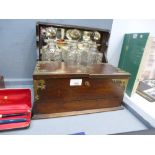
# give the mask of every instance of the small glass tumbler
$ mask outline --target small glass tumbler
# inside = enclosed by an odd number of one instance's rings
[[[101,64],[102,62],[103,54],[101,53],[97,53],[96,62],[97,64]]]

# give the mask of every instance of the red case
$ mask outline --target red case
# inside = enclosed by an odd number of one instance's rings
[[[25,118],[26,120],[26,122],[15,123],[5,124],[0,124],[0,131],[8,130],[12,129],[16,129],[29,127],[31,119],[31,111],[32,107],[31,100],[31,90],[29,89],[0,89],[0,115],[9,114],[15,114],[22,113],[26,113],[26,115],[22,116],[13,116],[4,118],[0,118],[0,120],[16,119],[21,118]]]

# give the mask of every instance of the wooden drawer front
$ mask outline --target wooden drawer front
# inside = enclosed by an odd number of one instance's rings
[[[82,81],[82,85],[80,86],[70,86],[70,79],[65,78],[63,79],[54,79],[50,78],[52,79],[46,79],[44,84],[45,88],[46,89],[39,89],[38,88],[37,93],[39,97],[39,101],[49,101],[54,100],[67,101],[86,100],[90,99],[94,100],[94,99],[113,98],[121,98],[122,100],[124,90],[118,85],[111,80],[113,79],[97,79],[83,78]]]

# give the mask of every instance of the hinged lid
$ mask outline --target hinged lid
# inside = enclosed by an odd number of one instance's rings
[[[25,108],[26,105],[30,110],[32,106],[31,101],[31,90],[29,89],[0,89],[0,110],[4,109],[5,106],[10,106],[19,107],[17,108],[21,107]]]
[[[36,27],[37,43],[37,50],[38,60],[41,61],[42,61],[42,52],[41,52],[44,46],[46,46],[50,41],[50,39],[61,46],[64,46],[68,41],[69,40],[80,42],[84,41],[87,42],[91,42],[97,44],[97,48],[99,52],[103,53],[102,63],[103,62],[107,62],[106,54],[108,46],[108,42],[110,34],[109,30],[102,29],[96,28],[84,27],[80,26],[68,25],[58,24],[46,23],[38,22]]]
[[[108,78],[106,77],[115,78],[129,78],[130,74],[122,70],[111,65],[107,63],[98,64],[94,64],[86,67],[87,66],[83,66],[69,65],[63,62],[54,62],[42,61],[38,61],[33,75],[37,76],[35,75],[46,76],[43,78],[66,78],[71,77],[69,78],[81,77],[98,78]]]

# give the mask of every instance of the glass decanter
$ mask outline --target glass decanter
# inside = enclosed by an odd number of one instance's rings
[[[54,61],[55,57],[54,59],[56,48],[56,46],[54,42],[51,42],[50,44],[49,42],[49,46],[48,55],[49,56],[48,60],[53,61]]]
[[[78,44],[77,60],[77,64],[85,66],[87,66],[88,59],[89,49],[89,44],[86,42],[82,42]]]
[[[54,55],[54,61],[62,61],[62,53],[60,48],[59,50],[58,46],[55,50]]]
[[[90,65],[98,63],[97,62],[97,59],[96,61],[97,57],[97,51],[98,53],[97,49],[97,45],[95,44],[90,44],[89,52],[87,61],[87,65]]]
[[[69,47],[67,55],[67,63],[70,65],[76,65],[77,63],[77,43],[75,42],[71,42],[69,45]]]
[[[43,46],[41,50],[41,60],[44,61],[48,61],[49,56],[48,53],[48,46]]]

